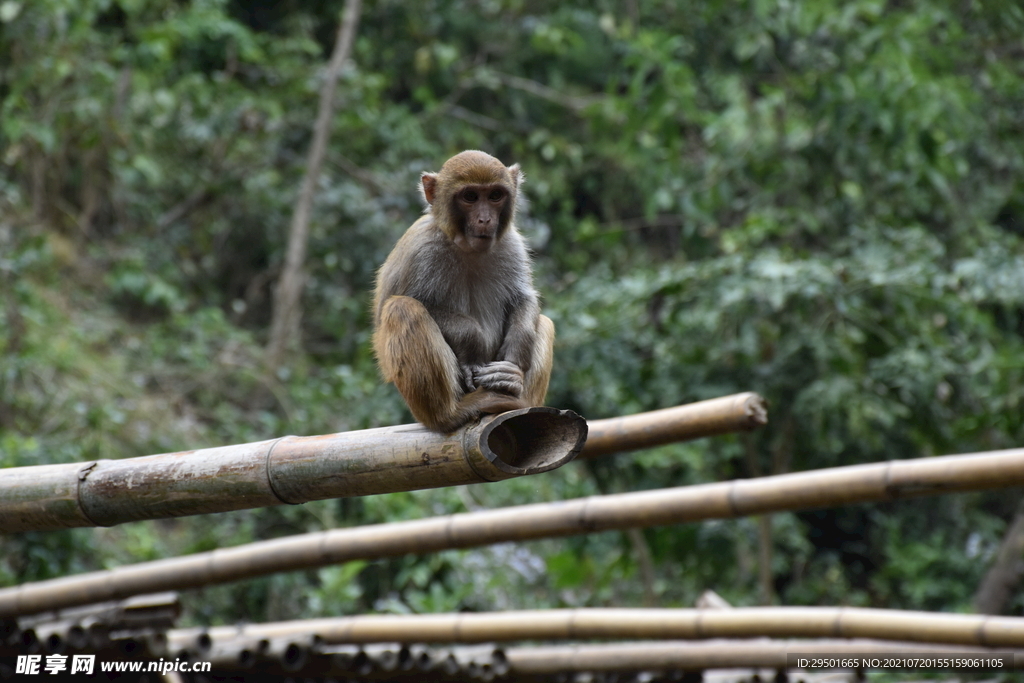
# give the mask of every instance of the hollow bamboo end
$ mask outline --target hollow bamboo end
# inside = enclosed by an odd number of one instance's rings
[[[248,669],[254,668],[258,661],[258,655],[256,651],[250,648],[242,648],[238,653],[237,658],[237,662],[241,668]]]
[[[756,393],[750,393],[743,402],[745,413],[749,423],[749,427],[752,429],[766,425],[768,421],[767,402],[762,396]]]
[[[298,671],[304,667],[309,657],[309,648],[294,642],[290,642],[286,644],[280,657],[282,664],[286,671],[293,672]]]
[[[588,430],[586,420],[571,410],[562,410],[546,407],[532,407],[499,414],[485,426],[481,435],[481,449],[485,457],[499,470],[513,476],[535,474],[555,469],[573,460],[580,452],[585,444]]]

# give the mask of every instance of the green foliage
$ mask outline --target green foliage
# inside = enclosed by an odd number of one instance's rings
[[[748,438],[724,437],[608,459],[525,480],[0,540],[0,584],[14,583],[338,526],[385,522],[490,507],[889,459],[1020,446],[1024,439],[1024,68],[1019,45],[1024,13],[1015,3],[958,4],[935,0],[904,7],[874,0],[695,3],[377,2],[364,7],[351,64],[341,78],[332,138],[311,221],[301,350],[275,379],[263,376],[261,361],[271,297],[307,152],[322,74],[342,3],[9,0],[0,11],[0,467],[84,461],[390,424],[411,419],[392,388],[380,384],[369,348],[368,294],[375,269],[418,211],[417,176],[463,148],[481,148],[522,165],[528,177],[521,227],[536,250],[537,281],[559,333],[550,402],[596,419],[753,389],[770,399],[771,425]],[[757,603],[759,525],[753,520],[730,520],[351,564],[203,590],[187,597],[189,624],[347,613],[641,604],[689,605],[708,587],[737,604]],[[774,516],[770,523],[775,600],[788,604],[845,604],[965,610],[1014,508],[1013,495],[993,493]]]

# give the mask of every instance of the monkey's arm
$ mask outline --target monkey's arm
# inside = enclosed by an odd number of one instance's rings
[[[532,366],[534,349],[536,344],[537,328],[540,311],[536,293],[531,290],[522,294],[518,300],[513,303],[507,319],[505,336],[496,356],[496,361],[507,361],[516,365],[524,373],[529,372]]]
[[[428,216],[423,216],[412,225],[402,236],[377,273],[373,305],[374,327],[380,326],[382,309],[391,297],[409,295],[418,266],[417,262],[425,246],[429,243]]]
[[[491,387],[487,380],[477,381],[476,370],[480,368],[485,361],[486,335],[480,323],[474,319],[458,312],[434,306],[431,314],[441,331],[445,341],[454,353],[460,364],[462,386],[468,393],[480,387],[492,388],[501,391],[498,387]]]
[[[526,368],[510,360],[499,360],[476,369],[477,384],[520,397],[527,405],[543,405],[549,383],[552,367],[555,331],[551,319],[534,312],[539,307],[535,297],[531,297],[532,304],[516,309],[516,315],[511,319],[505,341],[512,354],[518,354],[520,359],[525,355],[529,360]],[[521,341],[532,338],[531,346],[525,350],[516,347],[515,341]],[[525,324],[529,329],[522,329]]]
[[[462,362],[469,364],[479,364],[485,360],[483,356],[485,345],[485,332],[479,322],[471,317],[455,311],[437,306],[427,305],[428,309],[441,330],[445,340]]]
[[[537,325],[539,317],[539,307],[536,296],[531,290],[526,292],[516,301],[510,304],[501,345],[494,357],[493,361],[470,365],[465,369],[468,373],[472,387],[482,387],[516,396],[522,396],[525,388],[525,377],[533,365],[537,334]]]

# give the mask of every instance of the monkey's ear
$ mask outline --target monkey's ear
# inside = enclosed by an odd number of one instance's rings
[[[512,179],[514,185],[518,188],[525,180],[525,174],[521,170],[518,163],[511,166],[507,169]]]
[[[421,177],[421,192],[428,205],[433,205],[437,183],[438,176],[435,174],[427,173],[423,173]]]

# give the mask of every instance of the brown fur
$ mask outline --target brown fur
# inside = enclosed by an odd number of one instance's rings
[[[543,403],[550,377],[554,336],[553,322],[541,315],[524,241],[512,223],[521,175],[518,166],[507,167],[483,152],[467,151],[449,159],[438,174],[423,174],[422,189],[428,212],[406,231],[378,273],[374,303],[374,347],[383,376],[398,387],[416,419],[432,430],[449,433],[483,413],[493,413]]]

